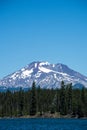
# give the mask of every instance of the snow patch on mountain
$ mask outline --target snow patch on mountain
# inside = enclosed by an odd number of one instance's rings
[[[13,74],[10,78],[12,78],[14,81],[18,76],[19,78],[19,74],[17,72]]]
[[[54,78],[57,79],[57,75],[55,74],[54,73]]]
[[[30,74],[33,73],[33,69],[29,70],[27,70],[23,71],[21,75],[23,79],[24,78],[25,78],[32,75]]]
[[[50,63],[48,62],[42,62],[38,65],[41,66],[46,65],[50,65]]]
[[[25,71],[25,68],[22,68],[21,71]]]
[[[51,70],[46,68],[41,66],[41,68],[39,65],[39,70],[45,73],[48,73],[53,71]]]
[[[37,68],[37,63],[35,63],[35,68]]]
[[[54,69],[55,65],[55,64],[53,64],[52,66]]]

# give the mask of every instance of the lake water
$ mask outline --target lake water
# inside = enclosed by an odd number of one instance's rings
[[[49,119],[38,118],[34,119],[0,119],[0,130],[87,130],[87,119]]]

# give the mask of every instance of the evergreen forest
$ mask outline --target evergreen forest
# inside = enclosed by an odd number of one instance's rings
[[[30,117],[33,116],[37,115],[40,117],[44,115],[46,113],[53,114],[57,113],[59,117],[68,115],[73,118],[74,117],[80,118],[83,117],[87,117],[87,90],[84,86],[82,89],[73,89],[72,84],[66,84],[66,86],[62,80],[61,84],[61,88],[59,89],[43,89],[39,86],[36,86],[35,82],[33,82],[30,90],[26,91],[22,90],[22,88],[21,87],[19,91],[10,92],[12,91],[8,90],[5,92],[0,92],[0,117],[20,117],[29,115]]]

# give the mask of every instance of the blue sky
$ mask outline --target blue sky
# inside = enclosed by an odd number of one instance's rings
[[[78,71],[83,74],[87,76],[87,4],[86,0],[0,0],[0,78],[1,78],[19,69],[32,62],[33,61],[47,61],[51,63],[63,63],[67,65],[71,68]]]

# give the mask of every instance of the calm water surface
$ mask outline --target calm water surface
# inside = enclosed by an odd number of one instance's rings
[[[40,118],[42,119],[0,119],[0,130],[87,130],[87,119],[44,119]]]

